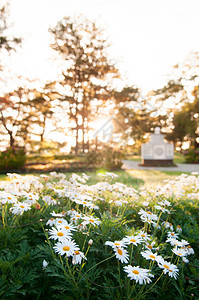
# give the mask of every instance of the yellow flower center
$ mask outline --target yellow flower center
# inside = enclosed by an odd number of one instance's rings
[[[171,235],[174,236],[174,234],[175,233],[171,232]]]
[[[173,272],[174,271],[169,269],[169,272]]]
[[[143,237],[145,237],[145,235],[143,234],[140,235]]]
[[[129,240],[132,242],[136,242],[136,240],[134,239]]]
[[[69,226],[65,226],[66,229],[70,229],[70,227]]]
[[[73,252],[77,255],[81,254],[80,253],[80,252],[76,250],[76,251]]]
[[[7,199],[11,200],[12,198],[11,197],[7,197]]]
[[[146,213],[151,215],[152,213],[149,211]]]
[[[24,205],[20,205],[21,209],[22,208],[26,207]]]
[[[176,253],[180,256],[183,254],[180,253]]]
[[[153,255],[149,255],[150,258],[155,259],[155,256]]]
[[[62,223],[62,220],[59,220],[58,223]]]
[[[151,249],[152,249],[152,246],[151,245],[147,245],[148,248]]]
[[[50,220],[53,221],[55,219],[51,218]]]
[[[81,215],[77,215],[75,216],[79,218],[80,216]]]
[[[131,272],[137,275],[139,274],[139,271],[138,270],[134,270]]]
[[[120,246],[120,243],[115,242],[115,244],[116,246]]]
[[[68,246],[64,246],[63,249],[65,251],[69,251],[70,249],[70,247]]]
[[[83,204],[87,204],[87,202],[83,201]]]
[[[163,266],[167,269],[169,269],[169,266],[165,264]]]
[[[94,220],[93,219],[89,219],[89,222],[94,222]]]
[[[59,236],[63,236],[64,235],[63,232],[58,232],[57,235]]]
[[[177,228],[181,228],[180,225],[177,225]]]
[[[124,254],[123,253],[121,249],[117,249],[118,254],[120,255]]]

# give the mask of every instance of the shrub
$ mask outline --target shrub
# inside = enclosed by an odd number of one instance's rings
[[[114,149],[109,146],[104,146],[102,149],[98,150],[93,150],[86,155],[86,161],[87,165],[95,168],[100,167],[104,168],[108,170],[113,170],[120,169],[123,163],[122,164],[122,159],[123,155],[122,152],[118,151]]]
[[[104,167],[109,170],[113,170],[120,169],[123,163],[122,164],[122,159],[123,155],[121,151],[114,150],[113,148],[106,146],[108,147],[104,148],[103,154],[104,160]]]
[[[188,163],[199,163],[199,149],[195,149],[191,148],[189,150],[184,153],[185,157],[185,161]]]
[[[0,169],[1,171],[6,170],[16,170],[21,168],[24,166],[25,160],[26,158],[24,149],[20,148],[8,148],[8,149],[0,154]]]

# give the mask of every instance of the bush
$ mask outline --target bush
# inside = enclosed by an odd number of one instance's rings
[[[192,148],[190,149],[184,153],[185,157],[185,161],[188,163],[199,163],[199,149],[194,149]]]
[[[1,171],[6,170],[16,170],[21,168],[24,166],[25,160],[26,158],[24,149],[20,148],[8,148],[8,149],[0,154],[0,169]]]
[[[122,159],[123,155],[122,152],[115,150],[112,148],[107,146],[104,150],[103,152],[104,162],[104,167],[109,170],[113,170],[120,169],[123,163],[122,164]]]
[[[123,163],[122,164],[122,159],[123,155],[122,152],[116,150],[108,146],[104,146],[101,150],[94,150],[90,152],[86,155],[86,161],[87,165],[95,168],[99,167],[104,168],[108,170],[113,170],[120,169]]]

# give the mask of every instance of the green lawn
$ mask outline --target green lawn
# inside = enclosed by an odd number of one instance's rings
[[[169,179],[175,179],[175,177],[180,175],[182,173],[180,172],[163,171],[145,170],[121,170],[113,172],[119,176],[119,177],[115,178],[111,180],[112,183],[116,182],[120,182],[129,186],[131,186],[137,189],[141,186],[152,186],[162,184],[164,184],[164,180]],[[100,181],[102,177],[101,177],[97,174],[102,173],[106,173],[102,170],[100,171],[86,172],[86,174],[90,176],[90,178],[88,182],[89,185],[95,184]],[[0,174],[0,180],[6,180],[9,178],[5,175]],[[66,174],[66,179],[70,179],[68,178],[73,174],[70,172],[64,172],[65,176]],[[37,173],[36,173],[32,175],[38,176],[41,174]],[[81,175],[82,173],[81,172],[77,172],[77,174]]]

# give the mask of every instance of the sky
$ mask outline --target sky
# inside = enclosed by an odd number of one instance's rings
[[[12,62],[12,66],[16,73],[22,73],[29,77],[34,78],[39,76],[41,80],[49,77],[58,70],[55,62],[49,60],[52,52],[49,48],[49,39],[48,28],[55,26],[57,22],[65,16],[72,16],[82,14],[93,20],[97,20],[97,23],[106,30],[110,42],[112,46],[109,51],[111,58],[117,61],[117,65],[122,75],[124,85],[135,85],[146,91],[162,87],[166,81],[173,65],[184,61],[187,56],[190,52],[199,50],[199,41],[198,37],[199,21],[198,15],[199,7],[199,0],[193,0],[91,0],[10,0],[10,16],[16,33],[21,34],[24,38],[24,47],[20,50],[20,54],[16,54]]]

